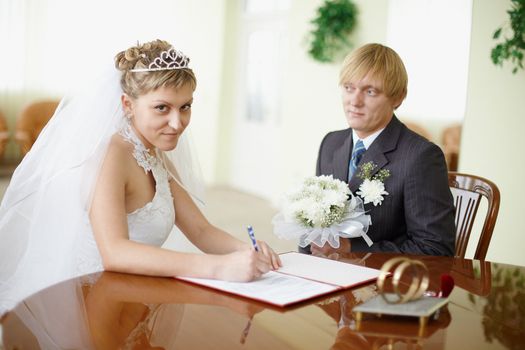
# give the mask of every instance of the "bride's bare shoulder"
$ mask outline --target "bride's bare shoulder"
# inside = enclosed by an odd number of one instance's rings
[[[121,135],[117,133],[112,136],[109,142],[104,164],[110,163],[115,166],[121,167],[127,164],[133,164],[134,160],[132,155],[133,149],[133,145],[126,141]]]

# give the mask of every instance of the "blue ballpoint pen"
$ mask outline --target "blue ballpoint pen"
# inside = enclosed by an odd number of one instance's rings
[[[250,226],[247,227],[248,234],[251,240],[253,246],[255,250],[255,251],[259,252],[259,248],[256,240],[254,234],[253,228]]]

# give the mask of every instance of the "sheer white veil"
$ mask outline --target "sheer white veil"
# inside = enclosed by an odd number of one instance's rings
[[[60,281],[73,277],[75,273],[75,248],[79,237],[90,230],[87,216],[99,171],[111,137],[119,128],[124,119],[121,103],[120,71],[109,67],[90,83],[82,81],[82,90],[64,98],[29,152],[15,171],[0,206],[0,315],[15,306],[17,302],[35,292]],[[175,150],[164,153],[174,165],[180,182],[194,198],[200,201],[203,197],[203,182],[195,152],[185,130]]]

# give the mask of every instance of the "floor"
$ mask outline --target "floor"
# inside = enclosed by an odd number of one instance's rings
[[[226,187],[211,187],[208,192],[208,203],[205,209],[206,216],[212,223],[239,238],[243,240],[248,240],[248,236],[246,230],[246,225],[251,225],[254,229],[257,239],[266,241],[276,252],[284,252],[297,249],[297,243],[280,239],[273,234],[271,220],[278,210],[271,206],[269,202],[261,198]]]
[[[273,234],[271,221],[273,217],[277,212],[277,209],[271,206],[268,201],[252,195],[238,191],[229,187],[221,187],[217,186],[208,188],[205,199],[206,203],[202,210],[209,221],[216,226],[228,232],[241,240],[250,242],[246,229],[248,225],[252,225],[257,239],[266,241],[276,252],[285,252],[297,249],[297,242],[281,240]],[[195,252],[199,251],[179,232],[174,231],[164,246],[178,251]]]

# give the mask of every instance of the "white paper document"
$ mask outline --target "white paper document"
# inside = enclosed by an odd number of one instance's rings
[[[340,289],[339,287],[279,273],[274,271],[270,271],[257,280],[248,283],[236,282],[229,282],[217,280],[190,278],[181,278],[181,279],[220,290],[281,306],[291,304],[302,300],[306,300],[315,296],[322,295]]]
[[[229,282],[217,280],[181,277],[176,277],[179,279],[238,295],[280,306],[285,306],[332,292],[375,280],[381,274],[378,270],[303,254],[292,252],[279,255],[284,266],[276,271],[271,271],[254,281],[244,283],[238,282]]]
[[[280,255],[283,266],[278,272],[309,279],[335,285],[342,287],[349,287],[357,285],[364,282],[375,280],[381,274],[379,270],[337,261],[298,253],[293,252]]]

